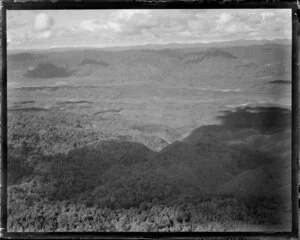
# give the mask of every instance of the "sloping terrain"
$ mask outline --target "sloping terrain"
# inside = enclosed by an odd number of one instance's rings
[[[290,168],[290,144],[288,132],[259,133],[251,128],[227,128],[226,124],[217,126],[203,126],[196,130],[189,136],[181,141],[175,141],[157,152],[150,149],[143,144],[135,142],[139,137],[100,132],[93,128],[93,124],[88,119],[83,119],[85,123],[84,127],[74,114],[75,134],[62,137],[69,131],[63,123],[71,116],[58,115],[54,112],[49,111],[42,114],[36,113],[13,113],[16,121],[14,125],[19,126],[25,119],[26,114],[31,119],[30,114],[34,116],[35,124],[40,123],[39,128],[28,125],[25,132],[21,128],[18,132],[19,136],[10,135],[10,146],[14,146],[16,140],[23,144],[16,146],[14,152],[21,151],[25,147],[27,153],[37,157],[40,153],[52,152],[56,154],[52,155],[46,154],[51,158],[45,162],[41,161],[35,162],[37,169],[48,169],[47,164],[51,163],[56,170],[50,168],[48,173],[58,182],[62,175],[58,172],[70,171],[68,166],[75,164],[77,169],[81,169],[81,174],[88,176],[93,179],[93,189],[100,183],[96,178],[103,179],[104,175],[107,179],[100,182],[105,185],[110,184],[113,189],[114,178],[118,179],[125,174],[129,180],[133,176],[138,176],[141,181],[151,182],[151,177],[159,178],[164,177],[168,184],[180,189],[180,194],[184,193],[188,188],[181,188],[180,185],[192,187],[198,193],[229,193],[240,197],[255,196],[266,196],[271,192],[267,191],[263,192],[262,187],[252,189],[254,180],[260,182],[259,176],[263,177],[262,182],[267,178],[265,189],[274,190],[287,185],[290,181],[286,181],[288,174],[284,169]],[[57,130],[48,136],[42,132],[50,127],[43,127],[42,119],[51,117],[55,119]],[[86,138],[76,139],[79,130]],[[279,174],[282,169],[282,179],[274,176]],[[22,139],[23,134],[29,136],[28,140]],[[64,146],[65,150],[59,150],[58,146]],[[46,151],[43,146],[46,142],[48,146]],[[255,147],[259,139],[260,148]],[[69,151],[80,146],[81,149]],[[81,164],[87,165],[86,171]],[[254,135],[255,141],[249,141]],[[48,174],[43,170],[43,177]],[[54,140],[61,139],[61,143]],[[159,197],[153,194],[152,198]],[[286,114],[284,109],[281,114]],[[82,184],[86,187],[90,184]],[[126,183],[125,177],[122,182]],[[279,149],[277,145],[283,146]],[[70,191],[74,192],[71,186]],[[50,138],[42,141],[46,137]],[[239,189],[240,184],[243,188]]]
[[[291,134],[290,85],[282,82],[270,83],[282,79],[288,81],[291,70],[289,65],[290,45],[265,44],[248,47],[234,47],[205,49],[196,47],[155,49],[136,49],[117,51],[109,51],[90,49],[73,49],[11,53],[8,57],[9,149],[9,193],[10,229],[18,231],[32,230],[67,231],[225,231],[249,228],[257,230],[259,226],[279,230],[285,223],[278,215],[279,210],[288,213],[289,209],[291,156],[290,141]]]
[[[173,142],[157,153],[129,136],[97,131],[88,117],[79,116],[50,111],[41,113],[26,111],[13,111],[10,116],[10,126],[9,146],[10,150],[9,173],[10,211],[14,212],[16,219],[22,218],[20,207],[30,203],[42,201],[46,204],[63,204],[67,202],[74,204],[83,204],[88,207],[106,208],[121,212],[136,208],[145,210],[163,205],[183,212],[186,224],[200,227],[198,218],[203,217],[226,225],[230,221],[252,221],[257,224],[283,224],[277,215],[278,211],[289,210],[290,168],[289,154],[278,157],[283,149],[276,149],[276,143],[287,147],[287,132],[261,134],[254,129],[228,127],[224,125],[214,126],[202,126],[185,139]],[[260,139],[261,150],[255,147],[256,142],[248,141],[253,136]],[[182,210],[182,202],[200,210]],[[226,206],[236,207],[239,214],[226,210]],[[182,222],[176,212],[176,221],[178,225]],[[216,205],[206,205],[206,201],[212,202],[217,201]],[[11,226],[20,226],[16,222],[12,219]],[[272,206],[265,205],[267,201],[274,201]],[[271,138],[275,148],[269,148]],[[168,228],[175,225],[168,220]],[[27,188],[31,188],[30,195],[26,194]],[[56,205],[51,206],[60,216],[61,212],[54,209]],[[282,142],[278,142],[278,137],[282,135]],[[211,196],[217,196],[213,199],[208,200]],[[33,215],[41,213],[37,210]],[[24,204],[19,201],[25,199]],[[164,223],[157,223],[162,227]],[[273,154],[267,154],[270,150]],[[109,213],[103,213],[105,217]],[[141,225],[137,229],[142,230]],[[147,214],[157,214],[153,212]]]
[[[217,191],[221,194],[233,194],[243,198],[256,197],[266,196],[275,198],[284,202],[287,206],[291,207],[290,206],[291,190],[290,178],[291,170],[291,166],[286,161],[282,160],[273,163],[264,165],[255,169],[245,171],[232,180],[225,183],[220,186]]]

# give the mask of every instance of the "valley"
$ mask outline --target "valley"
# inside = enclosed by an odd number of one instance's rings
[[[171,48],[111,50],[80,49],[15,51],[8,54],[8,87],[9,207],[9,231],[252,231],[275,230],[288,231],[291,214],[291,189],[290,185],[291,161],[291,45],[271,43],[257,44],[249,46],[205,47],[190,46]]]

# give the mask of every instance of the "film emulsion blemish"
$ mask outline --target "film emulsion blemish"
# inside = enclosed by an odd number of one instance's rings
[[[165,10],[47,10],[43,11],[11,10],[7,11],[8,136],[8,232],[194,232],[289,231],[291,227],[291,55],[291,11],[287,9]]]

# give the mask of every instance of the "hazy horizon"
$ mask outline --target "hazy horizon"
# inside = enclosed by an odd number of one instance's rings
[[[32,51],[47,50],[62,49],[60,50],[67,49],[75,49],[73,50],[82,49],[97,49],[105,51],[105,50],[114,51],[114,50],[118,51],[134,49],[156,49],[179,48],[187,48],[192,47],[190,48],[201,46],[209,48],[214,47],[222,48],[223,47],[237,47],[247,45],[253,45],[274,44],[291,45],[291,39],[287,38],[282,39],[278,39],[268,40],[269,39],[258,40],[238,39],[234,40],[220,41],[205,42],[185,43],[169,42],[171,43],[153,43],[155,44],[148,43],[133,45],[128,45],[124,46],[120,45],[108,46],[109,47],[93,46],[87,46],[83,47],[79,46],[56,46],[45,48],[11,48],[7,48],[8,52],[21,51]],[[224,46],[221,45],[224,44]]]

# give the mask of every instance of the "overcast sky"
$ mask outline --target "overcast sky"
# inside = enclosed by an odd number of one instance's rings
[[[194,43],[227,41],[241,39],[268,39],[291,38],[291,13],[289,9],[259,9],[253,10],[243,9],[224,9],[222,10],[60,10],[50,11],[30,10],[8,11],[7,27],[9,48],[40,48],[63,47],[99,47],[122,46],[146,44],[183,43]]]

